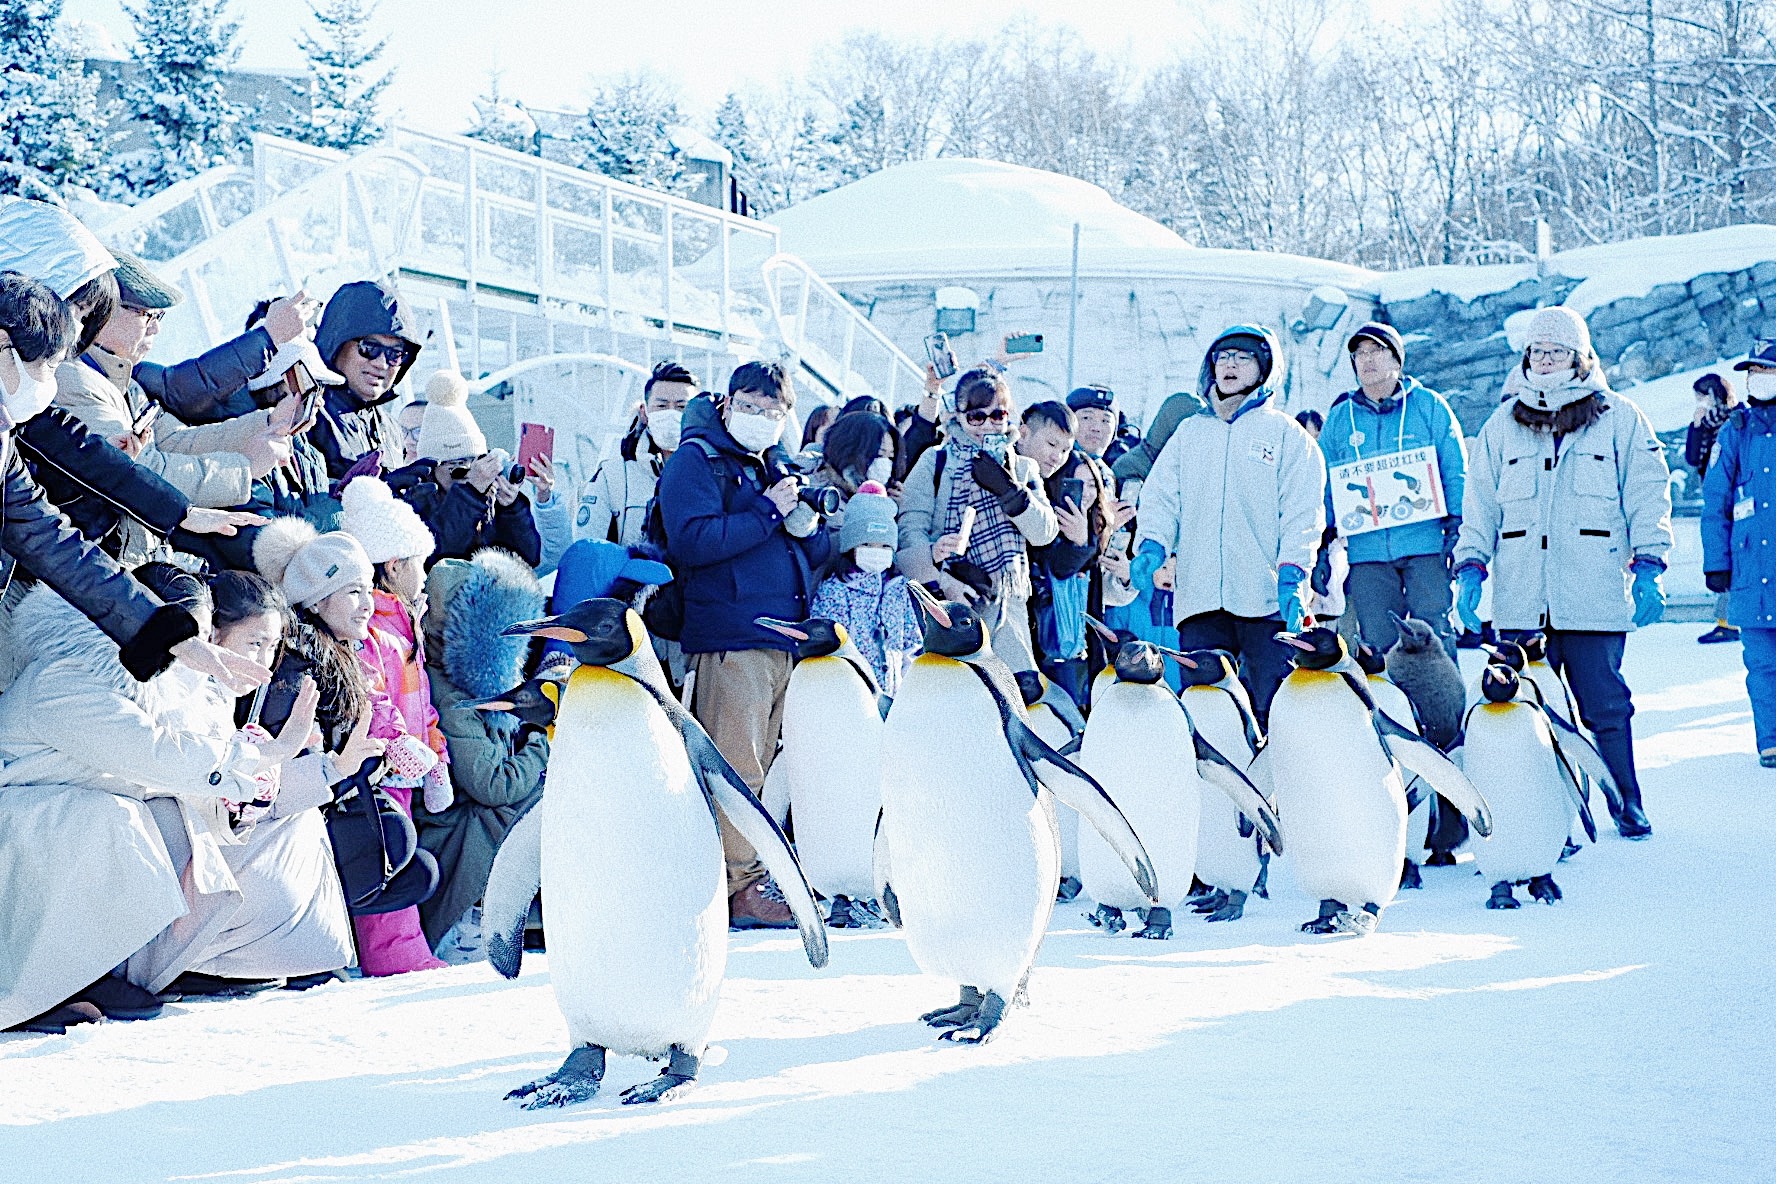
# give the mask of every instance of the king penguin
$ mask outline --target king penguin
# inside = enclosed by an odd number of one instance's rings
[[[1167,657],[1190,671],[1193,658],[1140,640],[1123,641],[1089,615],[1086,622],[1103,635],[1111,648],[1114,680],[1103,684],[1085,731],[1079,762],[1117,801],[1152,860],[1159,882],[1159,907],[1147,908],[1144,928],[1134,936],[1162,940],[1172,936],[1172,911],[1188,896],[1196,870],[1199,821],[1208,781],[1230,796],[1236,810],[1255,820],[1273,848],[1281,848],[1275,811],[1235,766],[1195,730],[1190,717],[1163,677]],[[1079,838],[1084,888],[1099,904],[1090,921],[1113,934],[1126,927],[1121,912],[1147,904],[1109,845],[1090,833]]]
[[[1489,661],[1502,663],[1517,672],[1524,683],[1523,690],[1533,696],[1548,717],[1556,747],[1577,775],[1582,793],[1589,799],[1589,786],[1596,785],[1602,794],[1612,818],[1620,823],[1622,804],[1620,796],[1608,767],[1578,718],[1575,704],[1565,681],[1547,660],[1546,636],[1539,632],[1517,635],[1516,640],[1503,640],[1487,649]]]
[[[1280,814],[1289,821],[1291,859],[1298,883],[1321,901],[1319,916],[1301,926],[1306,933],[1368,935],[1397,890],[1405,854],[1408,807],[1405,785],[1414,775],[1463,809],[1481,835],[1491,832],[1485,803],[1466,777],[1430,744],[1377,710],[1363,673],[1336,632],[1318,626],[1300,634],[1279,633],[1275,642],[1294,648],[1293,667],[1272,701],[1266,746],[1254,763],[1258,783],[1273,785]]]
[[[1190,906],[1211,921],[1229,921],[1241,918],[1250,893],[1259,889],[1268,863],[1263,841],[1255,832],[1254,824],[1226,795],[1204,794],[1199,828],[1196,877],[1211,889]],[[1188,653],[1194,665],[1183,667],[1181,701],[1196,733],[1242,771],[1248,769],[1264,738],[1245,687],[1239,680],[1234,660],[1226,651],[1204,649]]]
[[[1157,885],[1153,866],[1123,814],[1095,781],[1031,732],[1013,673],[992,652],[984,622],[970,606],[938,600],[916,583],[911,588],[923,622],[924,653],[912,663],[886,723],[883,740],[883,819],[898,911],[911,956],[922,971],[961,984],[959,1004],[921,1017],[951,1040],[975,1044],[990,1038],[1026,981],[1054,907],[1059,877],[1059,847],[1050,792],[1075,806],[1084,820],[1109,838],[1151,903]]]
[[[1385,657],[1365,643],[1360,643],[1354,657],[1365,675],[1368,688],[1378,710],[1393,722],[1422,737],[1424,729],[1412,701],[1398,685],[1387,676]],[[1434,794],[1414,791],[1413,779],[1408,779],[1406,788],[1411,807],[1408,818],[1408,838],[1400,886],[1402,890],[1423,888],[1420,866],[1433,856],[1432,835],[1437,819],[1437,800]]]
[[[1085,726],[1085,721],[1071,695],[1057,683],[1034,671],[1020,671],[1016,678],[1028,716],[1029,727],[1038,737],[1061,754],[1071,756],[1078,752]],[[1055,807],[1061,846],[1061,881],[1056,900],[1063,902],[1073,900],[1081,889],[1078,848],[1079,821],[1077,811],[1057,800]]]
[[[782,747],[765,781],[764,801],[777,822],[792,815],[796,852],[811,886],[829,899],[828,923],[835,928],[863,928],[880,922],[872,907],[876,826],[881,807],[880,746],[885,698],[868,663],[839,622],[817,618],[794,623],[761,616],[755,623],[797,642],[797,660],[785,694],[782,712]]]
[[[1533,687],[1522,687],[1518,672],[1500,662],[1485,666],[1481,681],[1482,701],[1470,708],[1464,721],[1463,767],[1470,779],[1485,796],[1493,815],[1493,833],[1474,845],[1475,861],[1492,891],[1486,906],[1495,909],[1519,908],[1513,885],[1525,882],[1533,898],[1552,905],[1562,894],[1551,876],[1569,837],[1576,805],[1585,826],[1595,840],[1595,828],[1570,768],[1556,746],[1548,716],[1533,698]]]
[[[559,1070],[508,1093],[528,1109],[582,1101],[598,1093],[608,1051],[669,1061],[659,1077],[623,1092],[624,1104],[657,1101],[693,1080],[699,1068],[726,968],[727,893],[716,809],[756,848],[796,919],[808,959],[817,969],[827,962],[826,935],[816,903],[784,835],[692,717],[673,698],[641,619],[619,600],[591,599],[556,617],[515,624],[505,634],[542,636],[568,642],[579,665],[561,696],[542,799],[514,825],[498,851],[484,899],[489,961],[507,979],[519,973],[524,920],[539,886],[546,896],[551,982],[574,1047]]]

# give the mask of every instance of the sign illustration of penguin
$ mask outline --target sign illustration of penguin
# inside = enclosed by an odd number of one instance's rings
[[[525,915],[540,886],[546,897],[551,982],[574,1047],[559,1070],[508,1093],[527,1108],[565,1105],[595,1096],[603,1078],[607,1051],[669,1061],[659,1077],[623,1092],[624,1104],[658,1101],[686,1085],[697,1075],[724,976],[728,936],[726,883],[716,809],[752,844],[777,882],[797,922],[809,962],[818,969],[828,961],[825,930],[811,891],[782,833],[701,728],[672,696],[640,617],[618,600],[593,598],[558,616],[514,625],[504,632],[565,640],[579,663],[561,694],[543,797],[508,833],[495,859],[484,900],[489,962],[507,979],[519,972]]]
[[[787,814],[793,815],[796,852],[811,886],[829,900],[828,922],[835,928],[861,928],[880,923],[872,901],[876,826],[881,807],[880,766],[883,696],[870,667],[841,624],[820,618],[793,623],[761,616],[755,623],[796,641],[798,659],[790,678],[782,709],[782,747],[767,776],[763,797],[774,819],[781,824]]]
[[[1260,884],[1266,873],[1268,856],[1252,822],[1227,795],[1212,793],[1203,795],[1197,847],[1196,878],[1211,889],[1191,902],[1191,909],[1216,922],[1241,918],[1250,892],[1265,894]],[[1247,771],[1262,742],[1262,733],[1231,655],[1222,650],[1196,650],[1187,655],[1195,665],[1183,667],[1181,701],[1196,734],[1239,769]]]
[[[1254,762],[1255,781],[1273,786],[1280,815],[1288,820],[1291,858],[1299,884],[1320,899],[1319,917],[1302,924],[1305,933],[1365,935],[1373,931],[1381,912],[1396,894],[1405,855],[1408,803],[1404,785],[1415,775],[1462,810],[1480,835],[1491,831],[1485,802],[1460,770],[1430,744],[1377,710],[1363,673],[1335,631],[1318,626],[1299,634],[1279,633],[1275,642],[1294,648],[1293,668],[1273,699],[1265,748]]]
[[[911,585],[924,627],[924,653],[914,661],[887,721],[883,739],[883,815],[894,895],[909,950],[920,970],[961,984],[960,1002],[921,1017],[951,1040],[976,1044],[990,1038],[1025,982],[1053,910],[1059,878],[1059,849],[1051,793],[1072,804],[1086,822],[1109,838],[1151,904],[1156,880],[1151,862],[1122,813],[1094,780],[1033,734],[1013,674],[991,651],[985,626],[971,606],[939,601],[918,584]]]

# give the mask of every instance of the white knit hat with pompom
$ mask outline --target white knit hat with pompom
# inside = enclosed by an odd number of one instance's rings
[[[253,545],[253,562],[261,575],[278,586],[293,605],[312,606],[339,590],[355,585],[372,586],[374,570],[363,548],[353,536],[340,530],[320,535],[306,520],[293,517],[278,517],[261,529]]]
[[[418,459],[437,461],[476,457],[488,452],[486,440],[467,406],[469,392],[466,380],[454,371],[440,370],[432,375],[426,386],[426,401],[416,445]]]
[[[407,558],[428,559],[437,546],[433,534],[412,507],[395,497],[388,485],[379,478],[365,475],[351,479],[342,492],[341,529],[356,538],[373,564]]]

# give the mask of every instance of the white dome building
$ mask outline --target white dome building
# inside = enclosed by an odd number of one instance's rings
[[[1216,333],[1235,323],[1254,321],[1278,330],[1289,358],[1289,406],[1323,408],[1353,381],[1343,349],[1344,335],[1372,314],[1380,277],[1363,269],[1299,256],[1197,248],[1158,223],[1119,205],[1102,188],[1070,177],[1004,163],[970,159],[940,159],[900,164],[775,215],[784,250],[799,256],[868,315],[909,357],[925,359],[923,339],[937,328],[949,331],[963,367],[995,353],[1006,333],[1042,333],[1046,349],[1013,367],[1017,397],[1022,404],[1065,396],[1068,388],[1068,302],[1074,225],[1080,226],[1078,314],[1074,342],[1073,384],[1104,383],[1116,391],[1121,408],[1145,424],[1168,394],[1195,388],[1203,352]]]

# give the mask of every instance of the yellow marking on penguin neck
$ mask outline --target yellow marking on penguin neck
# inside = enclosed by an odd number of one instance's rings
[[[1513,701],[1514,702],[1497,703],[1489,701],[1478,705],[1479,709],[1485,712],[1496,714],[1505,713],[1526,705]]]
[[[959,660],[945,656],[929,653],[923,653],[915,657],[914,665],[964,665]]]
[[[1298,668],[1289,675],[1289,680],[1294,681],[1298,680],[1304,683],[1329,682],[1342,682],[1342,675],[1329,671],[1302,669]]]
[[[590,689],[596,685],[609,685],[613,682],[626,682],[631,681],[627,676],[606,667],[598,666],[581,665],[574,670],[569,679],[568,686],[569,690],[580,689]]]
[[[632,609],[625,609],[625,621],[631,642],[631,656],[644,648],[651,648],[651,641],[641,617]]]

